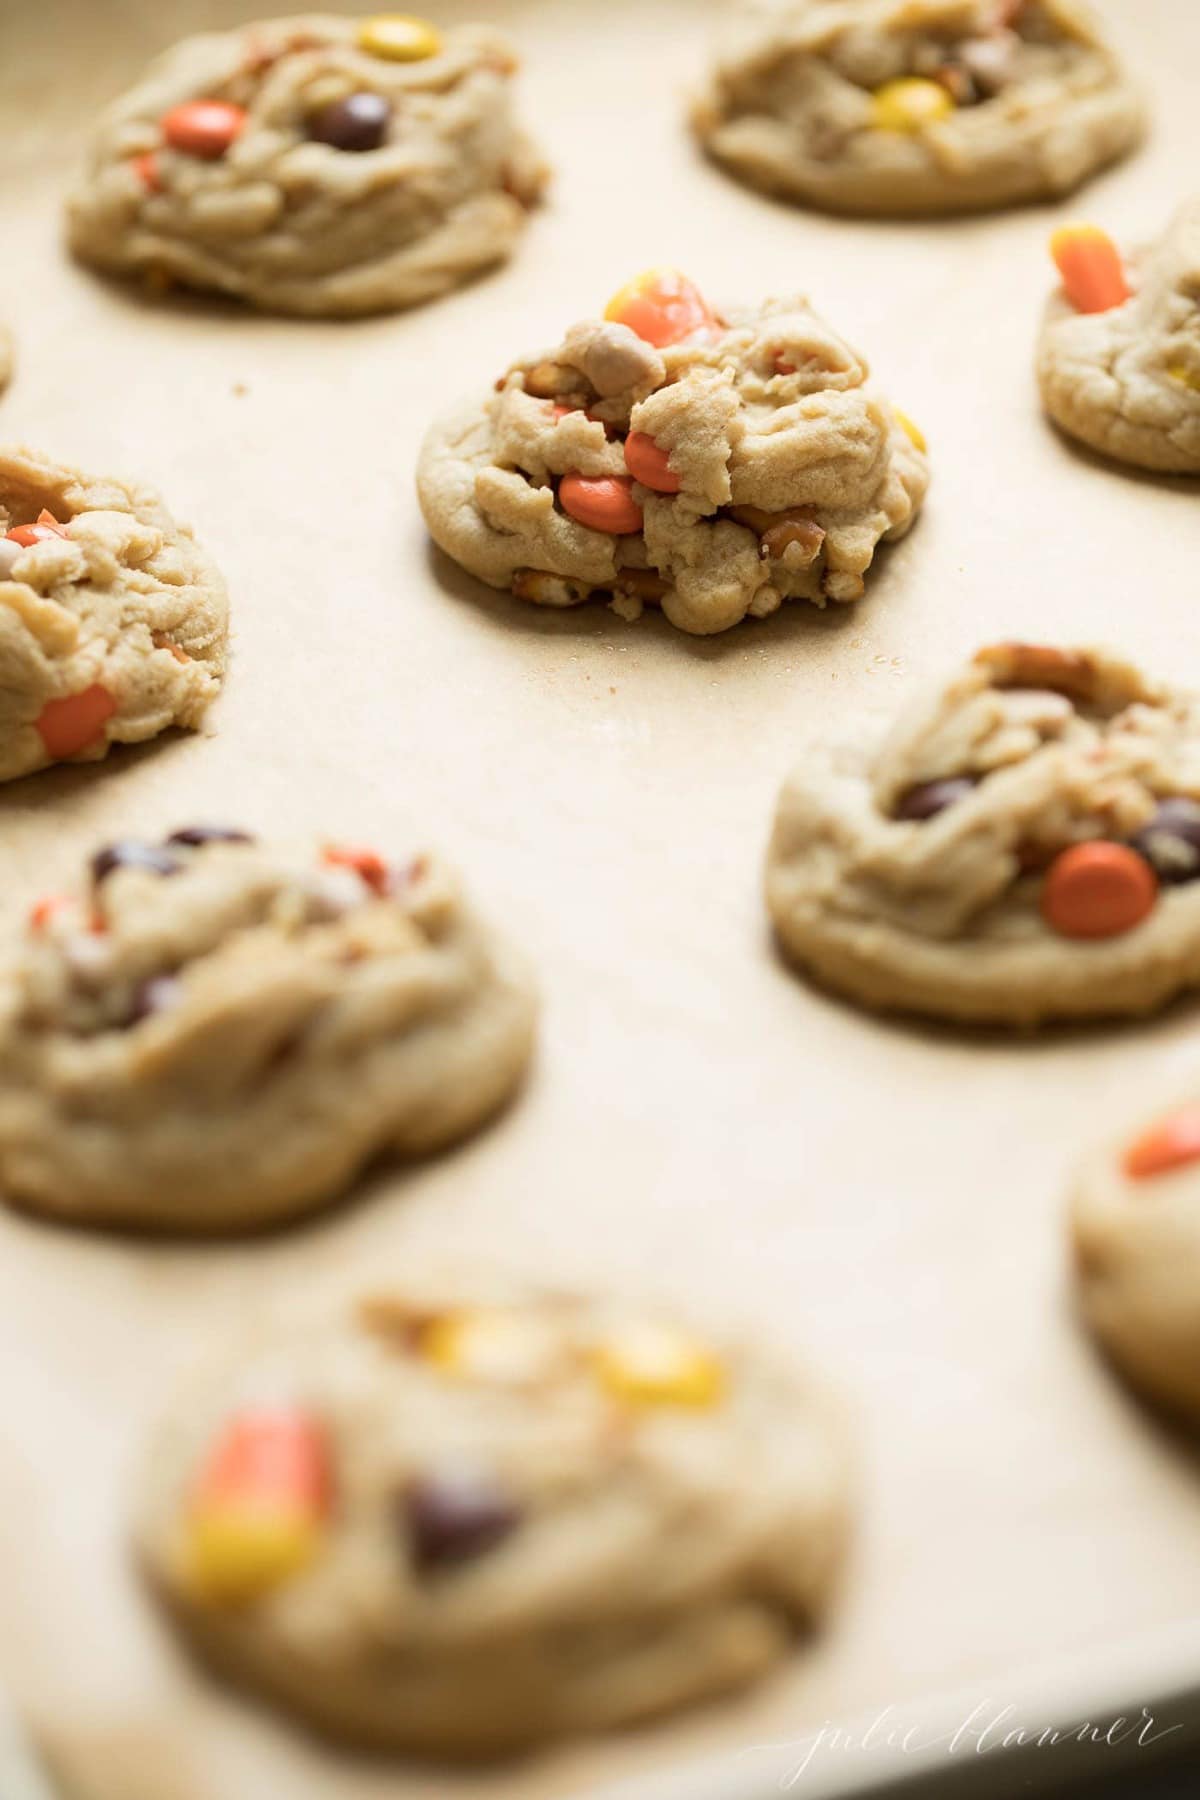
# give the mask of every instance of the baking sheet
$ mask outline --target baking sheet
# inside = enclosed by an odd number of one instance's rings
[[[758,872],[774,796],[800,733],[866,703],[897,707],[914,680],[999,635],[1124,642],[1154,668],[1200,681],[1193,587],[1200,537],[1197,485],[1126,476],[1066,447],[1038,417],[1030,365],[1053,221],[1084,211],[1126,237],[1157,231],[1194,172],[1200,12],[1184,0],[1143,0],[1115,22],[1154,91],[1156,134],[1145,152],[1066,207],[928,227],[828,221],[755,198],[703,163],[680,126],[680,99],[716,12],[701,0],[529,0],[436,9],[508,22],[526,55],[526,107],[559,171],[553,198],[510,268],[418,313],[349,326],[272,321],[196,300],[149,305],[72,267],[60,251],[59,206],[93,108],[135,76],[147,54],[190,29],[254,16],[254,0],[44,0],[35,13],[0,0],[4,307],[18,335],[18,377],[0,406],[2,432],[90,468],[153,478],[217,553],[234,595],[236,662],[210,731],[0,790],[0,916],[67,879],[95,841],[212,816],[404,847],[432,840],[460,862],[481,902],[536,952],[547,1001],[539,1067],[525,1098],[498,1127],[431,1165],[374,1179],[349,1205],[300,1230],[246,1244],[175,1248],[0,1219],[0,1677],[54,1740],[88,1800],[455,1800],[542,1800],[740,1752],[978,1681],[1004,1699],[1032,1662],[1069,1669],[1136,1639],[1163,1646],[1154,1681],[1200,1668],[1185,1622],[1200,1613],[1200,1477],[1188,1453],[1125,1399],[1076,1332],[1064,1290],[1060,1211],[1065,1171],[1095,1130],[1200,1065],[1196,1006],[1141,1027],[1013,1043],[873,1022],[793,980],[774,958],[761,911]],[[847,1395],[862,1448],[861,1529],[842,1604],[829,1632],[753,1696],[652,1731],[560,1750],[495,1775],[357,1762],[322,1750],[197,1676],[152,1611],[126,1559],[122,1509],[137,1446],[179,1367],[267,1296],[444,1252],[504,1257],[555,1278],[630,1283],[760,1331],[823,1365]],[[427,419],[600,305],[628,274],[659,260],[680,263],[720,301],[804,288],[929,434],[935,478],[925,518],[881,564],[864,604],[822,616],[802,606],[713,640],[687,640],[655,617],[625,626],[603,607],[556,615],[488,594],[429,554],[412,492],[412,463]]]

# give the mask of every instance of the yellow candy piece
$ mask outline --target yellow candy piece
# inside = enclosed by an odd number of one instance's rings
[[[197,1592],[219,1602],[233,1604],[249,1602],[285,1583],[310,1565],[320,1549],[321,1531],[317,1522],[308,1514],[246,1503],[198,1506],[188,1521],[185,1547],[186,1575]]]
[[[711,1407],[720,1400],[725,1390],[725,1376],[721,1364],[702,1344],[681,1331],[655,1324],[631,1324],[620,1329],[594,1349],[594,1365],[599,1379],[614,1396],[628,1403],[648,1406]]]
[[[927,451],[927,441],[924,434],[911,418],[897,407],[893,409],[897,421],[916,449],[923,453]]]
[[[901,132],[914,132],[947,117],[956,110],[954,101],[948,90],[940,82],[918,77],[906,77],[885,83],[872,95],[872,123],[877,129]]]
[[[415,16],[398,14],[387,14],[370,17],[361,22],[358,32],[358,46],[368,53],[382,59],[403,62],[426,60],[438,54],[442,46],[442,39],[436,28],[427,21]]]
[[[420,1348],[423,1355],[445,1373],[465,1378],[502,1383],[517,1383],[535,1380],[547,1372],[557,1355],[556,1342],[546,1329],[517,1312],[497,1309],[489,1311],[450,1313],[432,1321],[421,1334]]]
[[[1167,374],[1171,379],[1193,391],[1200,392],[1200,372],[1183,365],[1177,364],[1168,367]]]

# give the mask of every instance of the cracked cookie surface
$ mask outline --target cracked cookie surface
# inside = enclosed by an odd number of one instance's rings
[[[515,362],[491,397],[434,424],[421,453],[418,493],[430,534],[453,559],[486,583],[548,606],[569,606],[601,594],[627,619],[656,604],[679,630],[706,635],[773,612],[787,599],[843,603],[861,598],[878,543],[908,531],[927,491],[928,465],[920,432],[867,383],[867,364],[798,297],[716,315],[682,276],[659,269],[637,279],[611,303],[605,319],[582,321],[552,351]]]
[[[174,726],[198,730],[225,674],[229,606],[224,581],[187,526],[176,523],[152,488],[84,474],[27,450],[0,451],[0,780],[16,779],[61,760],[100,760],[112,744],[143,742]]]
[[[693,126],[710,153],[745,181],[771,194],[835,211],[911,215],[977,210],[1064,195],[1136,145],[1144,133],[1143,103],[1089,13],[1072,0],[758,0],[744,10],[693,109]]]
[[[1073,301],[1071,284],[1051,297],[1043,322],[1037,354],[1038,380],[1046,412],[1064,431],[1105,455],[1141,468],[1168,473],[1200,473],[1200,200],[1181,207],[1163,237],[1149,248],[1125,259],[1109,244],[1113,286],[1109,292],[1079,291]],[[1079,237],[1087,232],[1059,234]]]
[[[812,743],[782,792],[768,859],[766,900],[784,948],[802,967],[867,1006],[909,1010],[954,1020],[1030,1025],[1047,1020],[1146,1013],[1200,980],[1200,700],[1149,679],[1116,656],[1103,652],[1003,643],[983,650],[962,670],[905,711],[889,733],[867,720],[841,743]]]
[[[1079,1171],[1072,1198],[1071,1221],[1077,1290],[1083,1316],[1108,1354],[1129,1379],[1155,1402],[1200,1423],[1200,1103],[1192,1096],[1093,1152]]]
[[[161,843],[119,842],[96,853],[82,892],[43,899],[6,952],[0,982],[0,1194],[18,1206],[70,1220],[199,1232],[258,1226],[307,1211],[337,1196],[375,1155],[424,1153],[464,1136],[510,1097],[530,1056],[535,1006],[525,965],[477,920],[448,871],[426,857],[393,868],[373,852],[326,846],[320,857],[270,849],[235,831],[188,827]]]
[[[216,1667],[335,1736],[370,1745],[465,1757],[516,1751],[553,1736],[623,1726],[747,1683],[783,1659],[825,1607],[846,1536],[849,1482],[839,1419],[807,1377],[750,1346],[713,1341],[621,1297],[563,1294],[493,1277],[408,1281],[260,1331],[182,1396],[150,1448],[138,1519],[138,1540],[150,1576],[186,1633]]]
[[[487,27],[457,26],[442,35],[420,21],[387,15],[361,21],[313,13],[186,39],[155,62],[138,85],[110,108],[100,123],[86,172],[69,205],[69,239],[78,257],[108,272],[219,292],[271,311],[315,315],[357,315],[404,307],[438,295],[511,254],[548,177],[545,166],[513,117],[513,78],[517,64],[506,38]]]

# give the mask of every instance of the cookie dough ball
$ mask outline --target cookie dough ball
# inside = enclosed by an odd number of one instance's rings
[[[394,1288],[261,1333],[181,1400],[150,1449],[138,1531],[144,1564],[186,1634],[217,1669],[281,1702],[319,1729],[363,1744],[460,1758],[515,1751],[557,1735],[622,1726],[743,1685],[782,1660],[824,1608],[847,1532],[847,1481],[840,1425],[806,1379],[745,1346],[721,1345],[623,1301],[460,1282]]]
[[[113,743],[142,742],[174,726],[197,729],[220,687],[225,668],[229,608],[224,581],[187,526],[176,523],[152,488],[86,475],[26,450],[0,451],[0,780],[16,779],[60,760],[100,760]]]
[[[771,194],[835,211],[866,214],[922,215],[980,210],[1064,195],[1139,143],[1144,131],[1143,103],[1088,12],[1074,0],[757,0],[746,11],[694,108],[693,125],[708,150],[744,181]]]
[[[1051,245],[1064,282],[1047,307],[1038,348],[1037,373],[1046,412],[1064,431],[1104,454],[1139,467],[1162,472],[1200,473],[1200,332],[1197,328],[1200,287],[1200,200],[1183,206],[1161,240],[1126,260],[1111,239],[1093,226],[1070,226],[1056,233]]]
[[[232,829],[197,825],[157,843],[127,840],[100,849],[81,893],[41,899],[0,976],[0,1193],[23,1208],[80,1223],[118,1223],[165,1231],[212,1232],[259,1226],[307,1211],[340,1195],[369,1160],[386,1152],[413,1154],[440,1148],[472,1130],[511,1096],[530,1055],[535,1006],[525,967],[478,922],[449,873],[427,857],[392,865],[371,851],[327,845],[320,854],[286,854]]]
[[[420,501],[431,535],[454,560],[487,584],[544,605],[566,607],[603,593],[627,620],[656,604],[681,631],[707,635],[773,612],[787,599],[846,602],[861,598],[877,543],[901,537],[912,524],[928,485],[928,464],[920,431],[867,383],[868,365],[798,297],[716,314],[683,276],[660,268],[635,279],[612,300],[603,319],[577,323],[554,350],[514,363],[492,395],[433,425],[417,471]]]
[[[1154,1401],[1200,1424],[1200,1104],[1193,1097],[1162,1113],[1095,1153],[1081,1168],[1074,1193],[1071,1218],[1078,1290],[1084,1317],[1120,1369]],[[1200,846],[1200,811],[1197,807],[1196,843]]]
[[[517,64],[505,38],[487,27],[456,27],[442,34],[425,22],[399,14],[362,20],[307,14],[186,39],[154,63],[141,83],[109,109],[100,124],[87,171],[69,206],[69,239],[77,256],[105,271],[226,294],[275,312],[316,315],[358,315],[400,308],[440,294],[511,254],[546,180],[546,167],[514,120],[513,79]]]
[[[767,902],[783,946],[805,970],[866,1006],[905,1009],[954,1020],[1030,1026],[1044,1020],[1147,1013],[1200,980],[1200,699],[1153,681],[1110,653],[1002,643],[986,649],[906,711],[889,734],[862,720],[839,744],[811,743],[781,795],[767,867]]]

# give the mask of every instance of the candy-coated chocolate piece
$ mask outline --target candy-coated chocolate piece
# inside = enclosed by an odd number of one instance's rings
[[[8,540],[23,548],[28,548],[39,542],[55,537],[65,538],[69,536],[68,527],[57,520],[54,515],[44,508],[34,523],[14,528],[7,533]]]
[[[633,535],[642,529],[644,513],[632,493],[631,479],[619,477],[588,477],[572,472],[561,477],[558,493],[563,510],[581,525],[612,535]]]
[[[79,754],[100,740],[104,725],[116,710],[116,700],[103,685],[96,683],[76,694],[47,702],[35,722],[48,756],[60,760]]]
[[[874,92],[871,103],[872,123],[876,129],[898,132],[915,132],[949,117],[956,111],[954,98],[941,82],[914,76],[900,78],[886,83]]]
[[[130,165],[136,177],[147,192],[154,194],[163,192],[160,163],[156,152],[148,151],[132,158]]]
[[[216,160],[223,156],[244,130],[249,115],[243,107],[221,100],[198,100],[184,103],[169,110],[161,119],[160,126],[165,142],[175,150],[201,159]]]
[[[594,1366],[603,1384],[617,1399],[646,1406],[710,1407],[719,1401],[725,1389],[725,1375],[720,1363],[705,1346],[684,1332],[654,1324],[636,1323],[623,1328],[595,1347]]]
[[[381,896],[386,895],[391,887],[393,872],[390,866],[379,853],[367,847],[330,844],[322,848],[322,860],[332,867],[345,867],[354,871],[372,891]]]
[[[446,1374],[473,1380],[521,1383],[534,1380],[547,1371],[552,1353],[552,1342],[543,1328],[516,1310],[494,1309],[445,1313],[428,1322],[417,1335],[420,1355]]]
[[[177,1004],[182,994],[182,985],[178,977],[167,973],[151,977],[137,984],[132,995],[129,1010],[126,1016],[126,1026],[132,1026],[159,1013],[169,1010]]]
[[[669,456],[648,433],[633,431],[627,437],[624,448],[626,466],[631,476],[644,485],[664,494],[678,494],[682,485],[680,477],[671,467]]]
[[[315,1560],[321,1545],[322,1534],[319,1522],[300,1513],[251,1505],[214,1504],[195,1507],[185,1525],[185,1576],[196,1591],[226,1604],[246,1604],[301,1574]]]
[[[1177,1169],[1200,1160],[1200,1104],[1191,1104],[1158,1121],[1128,1146],[1122,1159],[1123,1170],[1130,1179],[1145,1179]]]
[[[164,848],[138,840],[122,840],[103,847],[93,855],[89,864],[93,886],[99,886],[118,869],[136,869],[166,877],[176,875],[184,865]]]
[[[188,847],[198,847],[212,843],[227,843],[250,844],[256,841],[251,834],[237,828],[205,824],[199,824],[174,830],[165,840],[167,844]]]
[[[1111,238],[1099,228],[1089,225],[1073,225],[1060,228],[1050,238],[1051,253],[1060,273],[1067,298],[1078,311],[1090,314],[1111,310],[1122,305],[1131,298],[1132,292],[1119,250]]]
[[[615,294],[605,309],[605,319],[626,326],[655,347],[662,348],[685,340],[703,331],[710,334],[718,328],[715,315],[693,283],[676,269],[653,268],[638,275]]]
[[[1155,907],[1159,880],[1145,858],[1129,846],[1096,839],[1061,851],[1048,868],[1041,894],[1041,913],[1047,924],[1062,935],[1082,939],[1105,938],[1123,934],[1140,924]]]
[[[414,1566],[423,1572],[465,1562],[484,1554],[510,1535],[520,1522],[520,1510],[494,1479],[482,1472],[465,1469],[439,1471],[415,1480],[403,1497],[402,1523]]]
[[[38,899],[31,908],[28,918],[29,928],[36,932],[42,931],[56,915],[73,904],[72,896],[64,894],[49,894]]]
[[[373,56],[386,60],[405,62],[425,60],[438,54],[442,46],[441,36],[432,24],[416,16],[399,14],[383,14],[364,19],[359,27],[358,46]]]
[[[1131,840],[1131,844],[1153,867],[1161,882],[1170,885],[1180,885],[1200,878],[1200,802],[1180,796],[1163,800],[1149,821]]]
[[[331,1496],[331,1479],[325,1435],[318,1422],[300,1407],[281,1404],[250,1406],[230,1417],[214,1444],[196,1486],[197,1501],[252,1497],[287,1503],[320,1516],[327,1510]]]
[[[898,800],[894,816],[899,820],[912,821],[928,820],[967,796],[977,785],[973,777],[961,776],[921,783],[907,790]]]
[[[345,152],[362,153],[378,149],[386,140],[392,113],[391,105],[385,97],[370,91],[360,91],[324,107],[308,121],[309,138]]]
[[[928,448],[927,441],[924,433],[907,414],[898,408],[892,408],[897,421],[915,448],[922,453],[926,452]]]

